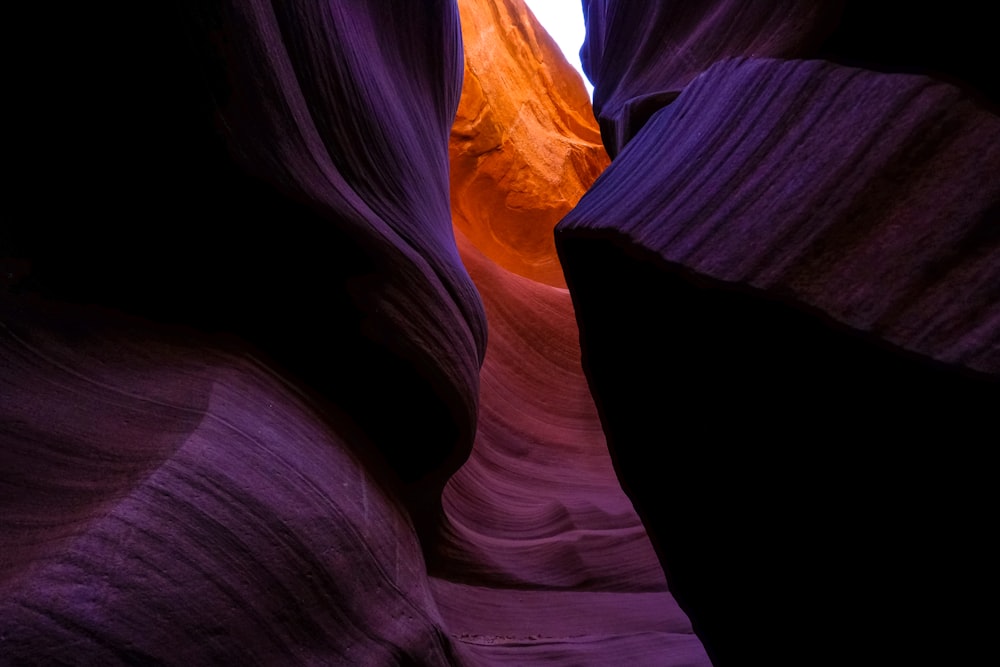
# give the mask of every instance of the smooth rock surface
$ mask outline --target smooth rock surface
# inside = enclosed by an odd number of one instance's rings
[[[479,431],[469,460],[447,485],[443,498],[445,517],[438,553],[430,562],[436,596],[454,640],[467,648],[480,664],[538,664],[601,665],[623,658],[637,665],[708,665],[708,659],[685,616],[667,589],[663,574],[641,522],[618,482],[582,368],[570,297],[567,290],[535,282],[499,268],[459,236],[463,258],[484,299],[490,327],[490,344],[481,375]]]
[[[772,0],[685,2],[583,0],[588,35],[580,53],[583,65],[594,85],[594,109],[608,153],[614,158],[657,110],[672,102],[694,77],[718,62],[732,57],[819,58],[876,71],[926,74],[958,85],[981,102],[1000,109],[1000,88],[986,63],[996,59],[988,9],[970,3],[930,4],[918,7],[902,0],[822,0],[818,1]]]
[[[3,293],[0,400],[0,664],[587,664],[706,665],[708,658],[669,591],[644,528],[617,482],[582,372],[571,303],[556,264],[551,229],[607,163],[579,80],[517,2],[472,15],[508,27],[473,40],[467,67],[477,78],[462,109],[486,105],[492,114],[461,117],[452,141],[458,220],[463,258],[474,271],[496,325],[480,392],[479,366],[487,352],[484,307],[460,260],[448,212],[448,142],[461,73],[457,6],[450,2],[344,2],[327,3],[219,2],[131,10],[129,33],[99,10],[20,22],[45,26],[55,60],[51,86],[30,86],[36,110],[23,124],[33,143],[20,154],[24,218],[0,227]],[[474,148],[494,131],[506,134],[503,150],[479,157]],[[64,95],[87,102],[63,119]],[[469,462],[443,493],[445,482],[468,456]]]
[[[550,285],[566,286],[556,255],[551,229],[567,213],[608,163],[587,93],[560,51],[521,0],[460,0],[466,66],[464,86],[450,140],[452,212],[455,226],[495,263],[512,272]]]
[[[261,348],[299,380],[317,388],[354,415],[403,478],[429,488],[415,503],[433,502],[447,478],[467,456],[474,435],[478,370],[485,348],[485,322],[479,300],[455,250],[449,207],[447,142],[462,84],[462,56],[458,11],[452,2],[427,1],[396,8],[387,3],[311,2],[296,4],[221,1],[175,6],[162,15],[136,7],[132,31],[117,31],[102,13],[48,17],[55,53],[65,53],[71,86],[56,78],[31,99],[45,110],[24,122],[35,142],[26,166],[46,155],[60,156],[59,165],[20,171],[21,216],[4,227],[4,254],[31,259],[31,271],[18,288],[80,303],[97,303],[155,320],[233,333]],[[62,95],[85,100],[69,119],[45,115],[64,104]],[[58,184],[59,196],[45,195],[44,184]],[[144,67],[144,77],[132,77],[133,67]],[[400,419],[383,419],[386,409]]]
[[[624,660],[637,665],[705,665],[709,662],[688,621],[669,592],[655,554],[629,499],[622,493],[582,370],[575,318],[554,252],[551,229],[607,164],[582,84],[520,2],[461,1],[466,49],[466,84],[451,139],[453,202],[458,250],[483,299],[491,338],[480,376],[480,411],[476,439],[468,461],[449,482],[443,494],[444,520],[429,564],[436,598],[454,642],[463,647],[478,665],[605,665]]]
[[[977,601],[997,593],[992,564],[998,555],[983,529],[995,521],[994,468],[984,450],[1000,398],[1000,207],[1000,120],[949,85],[921,76],[880,73],[814,61],[735,59],[718,63],[694,79],[673,103],[654,114],[557,229],[557,243],[577,310],[586,369],[620,478],[650,532],[672,589],[716,665],[775,664],[964,664],[989,651],[991,618]]]
[[[231,340],[211,340],[189,329],[166,330],[104,311],[4,297],[0,333],[0,421],[3,425],[0,452],[0,536],[0,664],[454,664],[456,659],[435,606],[413,525],[399,498],[386,491],[385,473],[354,451],[366,439],[349,417],[307,397]]]

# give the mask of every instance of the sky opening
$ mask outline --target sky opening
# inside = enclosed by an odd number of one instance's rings
[[[524,0],[535,16],[560,47],[570,64],[580,73],[589,95],[593,97],[593,88],[583,71],[579,56],[579,51],[585,36],[585,27],[581,0]]]

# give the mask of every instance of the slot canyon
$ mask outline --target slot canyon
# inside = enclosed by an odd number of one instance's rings
[[[1000,98],[993,19],[986,5],[847,0],[581,0],[587,33],[580,52],[594,98],[522,0],[182,0],[161,5],[17,7],[9,19],[22,38],[8,47],[9,209],[0,228],[0,665],[529,665],[682,667],[768,665],[959,665],[989,663],[995,650],[997,480],[988,452],[1000,425]]]

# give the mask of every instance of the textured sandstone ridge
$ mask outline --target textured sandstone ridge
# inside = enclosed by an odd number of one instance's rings
[[[608,153],[614,158],[656,110],[670,103],[691,79],[721,60],[736,57],[823,58],[838,62],[888,72],[928,73],[959,85],[985,102],[1000,106],[1000,83],[982,63],[994,60],[992,22],[987,8],[964,4],[948,9],[930,4],[917,7],[904,0],[709,0],[694,2],[587,0],[583,1],[588,33],[580,56],[594,86],[594,109]]]
[[[617,479],[582,368],[572,306],[567,290],[528,280],[495,265],[460,237],[461,254],[483,298],[490,326],[490,343],[481,373],[480,420],[472,455],[445,488],[443,535],[431,568],[437,600],[449,631],[482,664],[614,664],[626,656],[631,665],[708,665],[708,660],[687,619],[667,590],[662,571],[643,527]]]
[[[551,229],[607,164],[581,81],[519,1],[468,0],[460,3],[466,49],[466,80],[451,140],[453,203],[458,250],[483,300],[489,324],[489,344],[480,376],[480,409],[477,436],[469,459],[444,490],[445,521],[431,564],[435,595],[451,635],[481,664],[616,664],[624,658],[633,665],[706,665],[707,659],[687,620],[667,589],[663,574],[641,522],[619,485],[580,362],[578,336],[569,293],[556,278]]]
[[[1000,187],[1000,120],[965,98],[956,88],[922,77],[880,74],[813,61],[735,60],[717,64],[693,81],[678,100],[649,119],[644,141],[620,155],[604,180],[559,227],[561,236],[606,229],[672,263],[719,281],[751,287],[814,307],[834,320],[930,358],[993,374],[1000,374],[1000,327],[994,286],[1000,284],[1000,264],[995,238]],[[655,179],[649,168],[658,165]]]
[[[387,492],[380,468],[353,451],[366,441],[350,417],[306,397],[232,341],[215,341],[185,328],[171,331],[102,311],[4,297],[0,299],[0,422],[3,426],[0,454],[0,664],[164,664],[454,664],[454,655],[433,601],[414,528],[398,498]]]
[[[557,245],[576,309],[586,370],[618,472],[657,549],[671,588],[716,665],[969,664],[992,651],[994,615],[978,602],[998,595],[993,564],[1000,555],[983,530],[996,522],[995,466],[982,448],[1000,402],[1000,125],[995,109],[996,87],[970,70],[983,24],[951,7],[897,15],[891,31],[871,33],[899,3],[770,3],[670,3],[589,1],[587,46],[598,115],[613,163],[556,230]],[[966,45],[950,54],[941,49],[938,32],[963,34]],[[820,53],[842,63],[761,57],[803,58]]]
[[[418,531],[439,515],[442,487],[472,449],[486,331],[481,302],[457,254],[449,211],[447,139],[461,89],[461,46],[457,7],[452,3],[215,1],[131,8],[129,32],[100,9],[23,18],[24,26],[45,26],[54,65],[44,84],[18,89],[32,104],[16,208],[26,217],[1,223],[0,257],[22,258],[17,281],[6,279],[0,347],[0,664],[429,664],[458,662],[432,599]],[[67,116],[64,95],[87,101]],[[206,336],[220,331],[240,342]]]
[[[449,2],[219,2],[164,15],[137,5],[134,32],[119,34],[98,10],[51,25],[52,47],[72,74],[57,87],[94,101],[66,124],[56,93],[32,97],[40,110],[28,125],[43,154],[105,158],[74,170],[54,198],[40,177],[18,192],[47,205],[42,223],[2,227],[3,283],[0,313],[0,664],[420,664],[706,665],[708,658],[670,592],[642,524],[617,482],[581,368],[572,306],[554,258],[550,229],[606,164],[579,80],[518,4],[472,14],[508,27],[485,32],[469,63],[471,96],[494,110],[463,130],[471,142],[501,131],[507,143],[481,159],[457,149],[461,210],[456,233],[449,218],[447,145],[461,71],[457,6]],[[503,69],[481,61],[491,39],[504,46]],[[506,74],[530,87],[530,95],[501,82]],[[150,76],[120,85],[136,64]],[[484,301],[489,311],[492,343],[486,355]],[[483,292],[481,302],[454,242]]]
[[[571,208],[608,163],[588,97],[578,76],[524,4],[518,0],[460,0],[465,55],[465,76],[462,95],[450,139],[452,211],[456,228],[499,265],[519,275],[553,285],[565,285],[554,247],[551,229]]]

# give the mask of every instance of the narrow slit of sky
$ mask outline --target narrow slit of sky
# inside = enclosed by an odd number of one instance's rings
[[[585,37],[585,27],[581,0],[524,0],[529,8],[538,20],[559,46],[572,66],[580,73],[589,95],[593,97],[593,87],[584,74],[579,56],[579,52]]]

